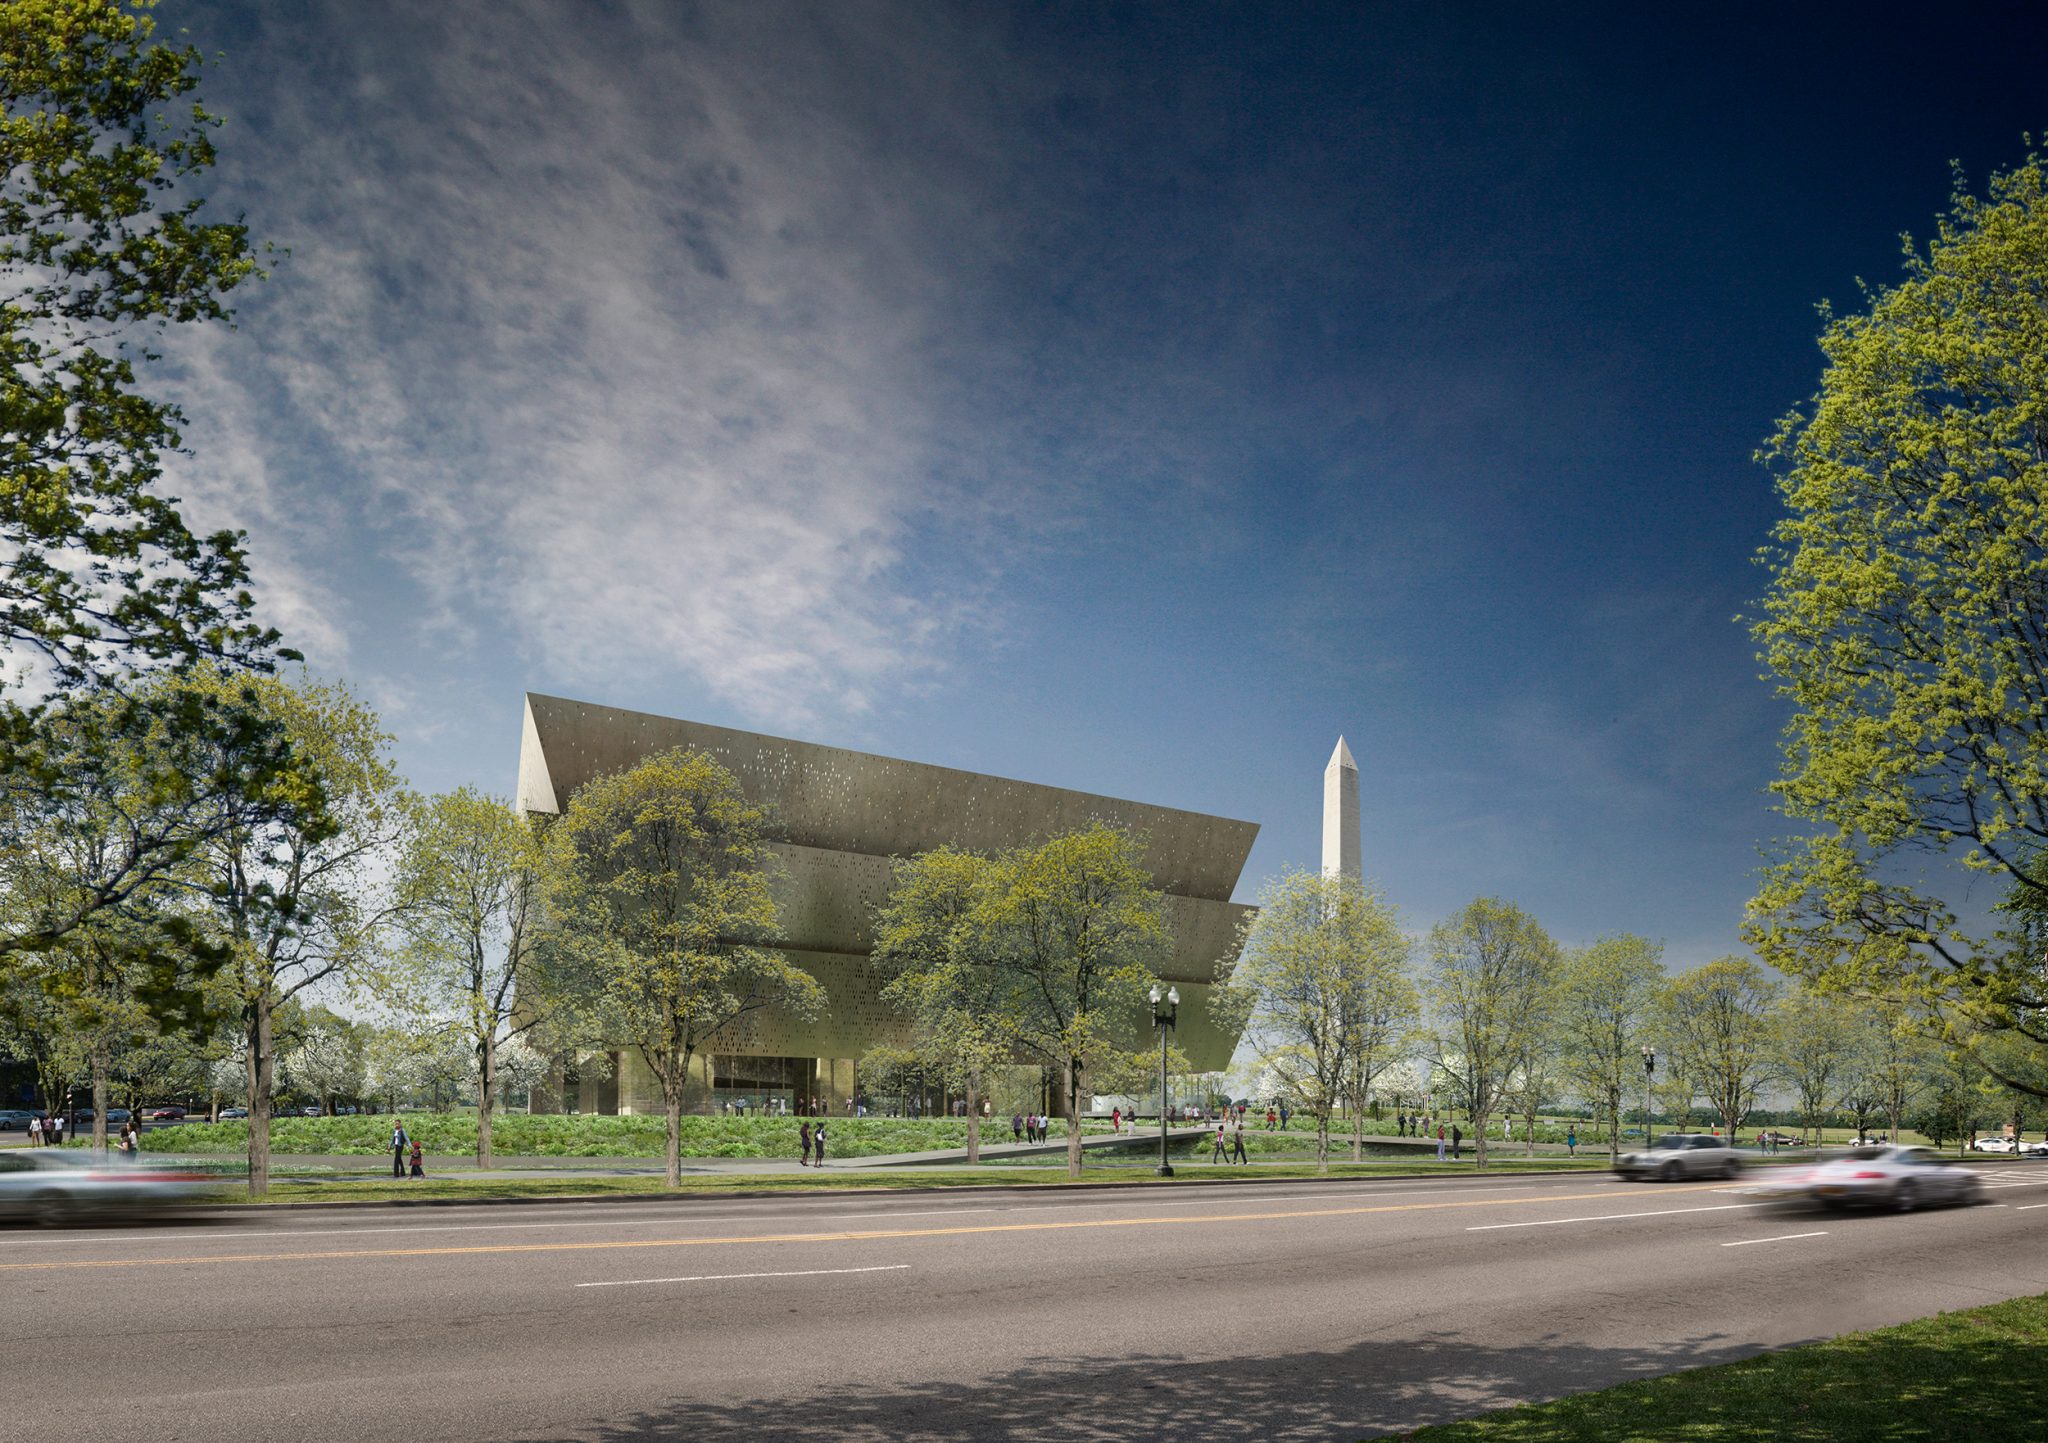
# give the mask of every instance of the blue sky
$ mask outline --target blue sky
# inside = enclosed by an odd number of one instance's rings
[[[191,419],[176,484],[201,521],[247,527],[271,620],[380,707],[416,786],[512,788],[522,691],[539,690],[1257,820],[1264,827],[1243,886],[1318,857],[1321,770],[1340,731],[1361,763],[1366,868],[1420,928],[1482,892],[1520,900],[1568,944],[1622,929],[1665,939],[1674,965],[1730,952],[1764,842],[1779,714],[1741,627],[1775,500],[1751,452],[1818,378],[1815,303],[1897,275],[1900,233],[1927,233],[1958,160],[1973,179],[2017,161],[2048,116],[2038,64],[2048,29],[2030,5],[1911,8],[809,4],[170,4],[159,17],[219,56],[204,93],[226,120],[212,194],[286,249],[229,330],[180,340],[170,357]]]

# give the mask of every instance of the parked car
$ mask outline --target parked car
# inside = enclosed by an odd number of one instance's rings
[[[29,1122],[36,1114],[28,1110],[9,1109],[0,1111],[0,1132],[13,1131],[25,1131]]]
[[[1853,1149],[1848,1155],[1807,1168],[1780,1173],[1745,1190],[1762,1197],[1811,1198],[1832,1209],[1860,1206],[1885,1206],[1904,1211],[1929,1203],[1974,1203],[1982,1200],[1983,1186],[1976,1172],[1923,1147],[1877,1145]]]
[[[1690,1177],[1734,1178],[1740,1174],[1743,1164],[1740,1154],[1724,1139],[1709,1134],[1673,1134],[1658,1138],[1648,1150],[1621,1155],[1616,1170],[1621,1176],[1633,1178],[1646,1177],[1661,1181],[1674,1181]]]
[[[130,1110],[125,1108],[110,1108],[107,1112],[107,1122],[110,1128],[116,1128],[132,1119],[132,1114]]]
[[[2011,1154],[2016,1151],[2015,1140],[2000,1136],[1987,1136],[1976,1139],[1971,1145],[1972,1150],[1985,1153]]]
[[[146,1171],[124,1166],[112,1166],[88,1153],[22,1149],[0,1154],[0,1217],[23,1219],[48,1225],[166,1210],[197,1199],[207,1178],[198,1174]]]
[[[184,1121],[188,1113],[182,1106],[170,1105],[153,1109],[149,1114],[149,1121],[162,1123]]]

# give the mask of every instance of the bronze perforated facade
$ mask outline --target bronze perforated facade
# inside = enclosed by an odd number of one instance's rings
[[[785,949],[826,988],[830,1006],[810,1021],[767,1010],[741,1021],[701,1065],[703,1106],[752,1096],[719,1082],[721,1062],[740,1084],[766,1073],[740,1059],[814,1060],[812,1095],[837,1105],[853,1094],[855,1060],[877,1043],[903,1041],[905,1025],[879,998],[880,981],[869,961],[872,910],[889,894],[892,860],[947,844],[986,852],[1024,844],[1100,819],[1146,837],[1146,865],[1168,896],[1174,948],[1160,970],[1183,994],[1177,1041],[1198,1071],[1224,1068],[1236,1041],[1210,1023],[1205,990],[1232,958],[1243,907],[1229,900],[1257,833],[1257,824],[541,695],[527,694],[516,803],[530,813],[555,814],[582,783],[678,746],[707,751],[734,773],[747,795],[769,811],[771,844],[782,867],[778,888]],[[642,1063],[622,1055],[614,1085],[619,1111],[656,1110],[660,1096]]]

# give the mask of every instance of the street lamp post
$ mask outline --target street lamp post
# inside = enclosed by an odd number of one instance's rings
[[[1645,1068],[1645,1117],[1642,1149],[1647,1152],[1651,1144],[1653,1079],[1656,1059],[1655,1049],[1645,1044],[1639,1049]]]
[[[1161,1092],[1159,1177],[1172,1177],[1174,1172],[1168,1160],[1168,1119],[1167,1034],[1176,1027],[1178,999],[1177,988],[1169,988],[1163,998],[1159,988],[1154,984],[1149,994],[1153,1009],[1153,1020],[1160,1037],[1160,1077]]]

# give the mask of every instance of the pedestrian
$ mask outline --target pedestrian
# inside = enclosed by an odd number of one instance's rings
[[[1226,1152],[1226,1138],[1224,1126],[1220,1121],[1213,1140],[1212,1164],[1225,1161]]]
[[[423,1160],[423,1146],[419,1141],[415,1141],[411,1144],[409,1156],[411,1178],[424,1179]]]
[[[1568,1128],[1566,1140],[1569,1156],[1575,1158],[1575,1153],[1577,1142],[1575,1128]]]
[[[139,1153],[139,1134],[135,1123],[132,1118],[124,1123],[119,1138],[119,1148],[125,1160],[132,1163]]]
[[[1014,1113],[1011,1122],[1013,1134],[1013,1142],[1021,1143],[1023,1139],[1023,1117],[1021,1113]]]
[[[1113,1108],[1112,1115],[1112,1128],[1113,1134],[1120,1133],[1120,1129],[1122,1117],[1121,1108]]]
[[[1463,1136],[1461,1128],[1454,1124],[1451,1129],[1452,1151],[1452,1161],[1460,1160]]]
[[[54,1127],[54,1140],[52,1145],[63,1146],[67,1120],[64,1114],[60,1113],[53,1116],[50,1121],[50,1127]]]
[[[822,1168],[825,1164],[826,1150],[826,1124],[821,1120],[815,1129],[813,1137],[813,1146],[815,1154],[814,1166]]]
[[[411,1139],[401,1121],[394,1117],[389,1147],[392,1153],[393,1161],[393,1176],[398,1179],[405,1176],[404,1162]]]
[[[1269,1131],[1277,1129],[1277,1115],[1273,1108],[1269,1106],[1266,1113],[1266,1127]]]
[[[1436,1155],[1439,1162],[1445,1160],[1446,1150],[1445,1130],[1439,1123],[1436,1130]]]
[[[1249,1159],[1244,1145],[1244,1131],[1241,1118],[1234,1129],[1233,1138],[1234,1148],[1231,1161],[1248,1164]]]
[[[43,1139],[43,1127],[41,1115],[33,1115],[28,1126],[28,1134],[29,1142],[32,1147],[38,1147],[42,1145]]]
[[[801,1149],[800,1165],[806,1166],[810,1164],[812,1149],[812,1129],[809,1121],[800,1125],[799,1134]]]

